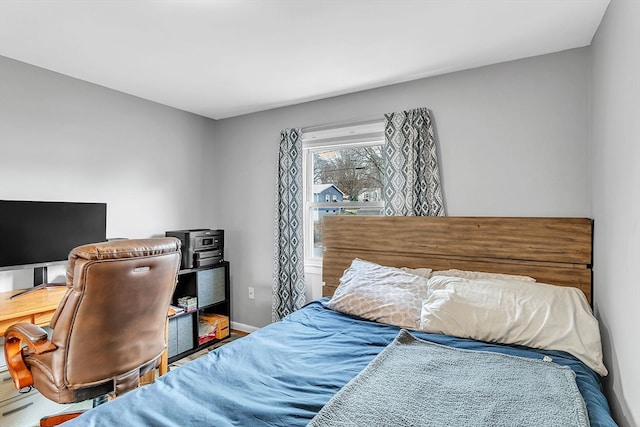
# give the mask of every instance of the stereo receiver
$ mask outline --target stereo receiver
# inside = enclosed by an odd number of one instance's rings
[[[224,240],[224,230],[198,229],[190,229],[188,230],[180,230],[168,231],[164,234],[168,237],[175,237],[181,240],[182,246],[182,254],[181,269],[187,269],[203,267],[216,264],[223,260]]]

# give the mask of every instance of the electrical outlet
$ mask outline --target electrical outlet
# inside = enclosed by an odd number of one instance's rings
[[[250,299],[254,299],[255,297],[255,291],[254,287],[248,287],[248,298]]]

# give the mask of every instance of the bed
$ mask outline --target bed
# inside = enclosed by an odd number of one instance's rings
[[[562,334],[593,333],[591,303],[592,220],[581,218],[501,218],[325,217],[323,224],[324,248],[323,266],[324,296],[278,322],[271,324],[164,375],[155,382],[102,405],[67,423],[71,426],[196,426],[463,425],[572,425],[615,426],[599,381],[606,372],[600,355],[574,348],[572,336],[549,339],[551,349],[539,348],[535,340],[528,345],[501,342],[503,332],[526,342],[529,327],[539,321],[535,305],[523,331],[505,331],[499,328],[504,323],[491,312],[466,308],[452,322],[441,295],[476,298],[478,289],[500,287],[500,299],[515,292],[518,308],[526,312],[530,294],[543,290],[541,299],[550,302],[548,309],[558,311],[556,293],[567,293],[577,306],[570,310],[560,307],[560,321],[566,323]],[[499,336],[468,337],[447,334],[437,328],[477,320],[480,314],[498,325]],[[363,309],[362,299],[351,305],[354,293],[360,298],[381,298],[382,303]],[[417,301],[406,310],[397,308],[407,302],[406,291]],[[471,324],[471,334],[486,331]],[[387,301],[396,292],[399,300]],[[510,400],[506,403],[496,400],[502,396]],[[557,401],[571,406],[555,406]]]

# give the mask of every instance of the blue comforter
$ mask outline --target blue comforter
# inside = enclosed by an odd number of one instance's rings
[[[64,426],[305,426],[336,392],[367,366],[370,361],[396,337],[400,328],[357,319],[326,309],[320,301],[315,301],[281,321],[263,328],[243,338],[230,343],[157,379],[155,383],[138,389],[89,411]],[[591,426],[614,426],[606,400],[600,390],[599,377],[581,362],[566,353],[554,351],[543,351],[520,347],[492,344],[447,336],[412,331],[414,336],[441,344],[466,349],[498,352],[512,355],[539,359],[546,355],[552,357],[555,363],[571,367],[576,373],[576,381],[588,409]]]

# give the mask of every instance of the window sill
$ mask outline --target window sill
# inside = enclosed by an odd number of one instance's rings
[[[317,269],[321,271],[322,267],[322,260],[320,259],[315,259],[313,260],[306,260],[304,261],[304,265],[305,271],[313,270]]]

